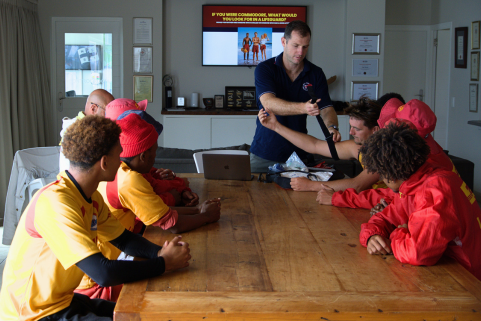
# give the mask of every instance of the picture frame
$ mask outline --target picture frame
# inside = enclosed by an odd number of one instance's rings
[[[352,62],[352,76],[355,77],[378,77],[378,71],[379,59],[353,59]]]
[[[480,61],[479,63],[480,56],[480,52],[471,52],[471,81],[479,81],[479,68]]]
[[[153,76],[145,75],[134,75],[133,78],[133,93],[134,99],[136,102],[141,101],[147,99],[149,103],[153,102]]]
[[[153,67],[152,63],[153,51],[153,47],[133,46],[133,73],[152,73]]]
[[[466,69],[467,67],[467,41],[468,27],[457,27],[459,28],[455,28],[455,45],[454,43],[455,51],[455,68],[462,68]]]
[[[358,101],[361,96],[365,96],[365,97],[373,100],[377,100],[378,99],[379,89],[379,81],[352,81],[351,84],[351,102]]]
[[[139,18],[141,17],[133,17],[133,45],[139,44],[152,45],[152,34],[153,18],[149,17]]]
[[[225,86],[225,104],[226,102],[225,108],[244,109],[257,109],[256,94],[255,86]]]
[[[471,49],[480,49],[480,27],[481,21],[473,21],[471,24]]]
[[[381,37],[380,33],[353,33],[352,38],[352,55],[380,55],[380,37]]]
[[[471,83],[473,84],[469,84],[469,112],[477,112],[478,110],[478,84],[476,83]]]
[[[214,107],[217,108],[224,108],[224,95],[215,95],[214,98]]]

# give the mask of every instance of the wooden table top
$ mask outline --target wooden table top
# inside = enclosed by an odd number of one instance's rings
[[[222,197],[221,221],[184,234],[182,239],[190,244],[192,257],[189,267],[151,279],[124,285],[115,310],[115,320],[354,320],[481,320],[481,283],[453,259],[443,258],[437,265],[429,267],[402,264],[391,255],[369,255],[359,242],[360,225],[369,219],[369,211],[317,205],[314,192],[285,191],[272,183],[204,180],[201,174],[190,174],[189,178],[193,190],[198,192],[200,199]],[[171,240],[173,235],[158,228],[148,227],[145,234],[146,238],[160,245],[166,240]]]

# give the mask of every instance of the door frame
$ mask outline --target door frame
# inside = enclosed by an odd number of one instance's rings
[[[124,84],[124,75],[123,44],[123,18],[113,17],[52,17],[51,23],[50,48],[50,58],[51,102],[53,114],[53,122],[55,123],[58,121],[57,116],[57,109],[59,106],[59,101],[57,95],[57,61],[56,52],[57,48],[56,25],[59,22],[83,22],[87,24],[97,22],[118,23],[119,41],[119,49],[120,47],[119,56],[119,86],[120,92],[118,96],[123,98]],[[56,130],[54,125],[52,130]],[[54,134],[59,135],[56,131]]]

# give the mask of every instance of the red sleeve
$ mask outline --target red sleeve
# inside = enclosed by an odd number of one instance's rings
[[[191,189],[186,186],[184,181],[182,178],[176,177],[171,180],[164,180],[159,177],[156,172],[157,168],[152,168],[148,174],[143,175],[151,184],[157,194],[166,193],[173,189],[176,189],[178,193],[182,193],[185,190],[191,191]],[[150,179],[146,177],[150,177]]]
[[[160,219],[154,223],[153,222],[152,226],[156,226],[161,228],[164,230],[166,230],[172,227],[177,223],[178,219],[178,212],[172,209],[167,213]]]
[[[373,189],[368,189],[361,192],[357,193],[355,189],[350,188],[343,191],[339,191],[334,193],[332,199],[332,204],[335,206],[340,207],[359,208],[370,209],[379,203],[383,197],[387,203],[390,204],[395,193],[391,189],[387,188]]]
[[[361,225],[360,242],[363,246],[367,247],[367,243],[370,237],[374,235],[380,235],[384,237],[389,238],[394,229],[399,225],[405,224],[408,220],[408,218],[403,207],[400,199],[393,199],[395,200],[382,211],[372,216],[368,222]]]
[[[455,239],[458,225],[453,195],[453,192],[449,186],[449,182],[436,179],[437,182],[428,183],[422,192],[416,194],[415,202],[421,204],[415,211],[410,214],[408,225],[408,229],[404,228],[397,228],[391,235],[391,245],[394,254],[397,259],[402,262],[414,265],[434,265],[440,258],[445,251],[449,242]]]
[[[175,206],[175,200],[174,196],[170,193],[168,191],[172,189],[172,188],[165,191],[165,185],[161,183],[163,182],[160,180],[158,180],[152,177],[153,176],[149,173],[141,175],[149,182],[149,183],[152,187],[154,191],[162,200],[167,206]]]

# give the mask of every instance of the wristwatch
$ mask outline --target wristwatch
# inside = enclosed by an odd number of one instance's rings
[[[339,131],[339,130],[338,126],[334,125],[331,125],[327,128],[331,128],[331,127],[336,130]]]

